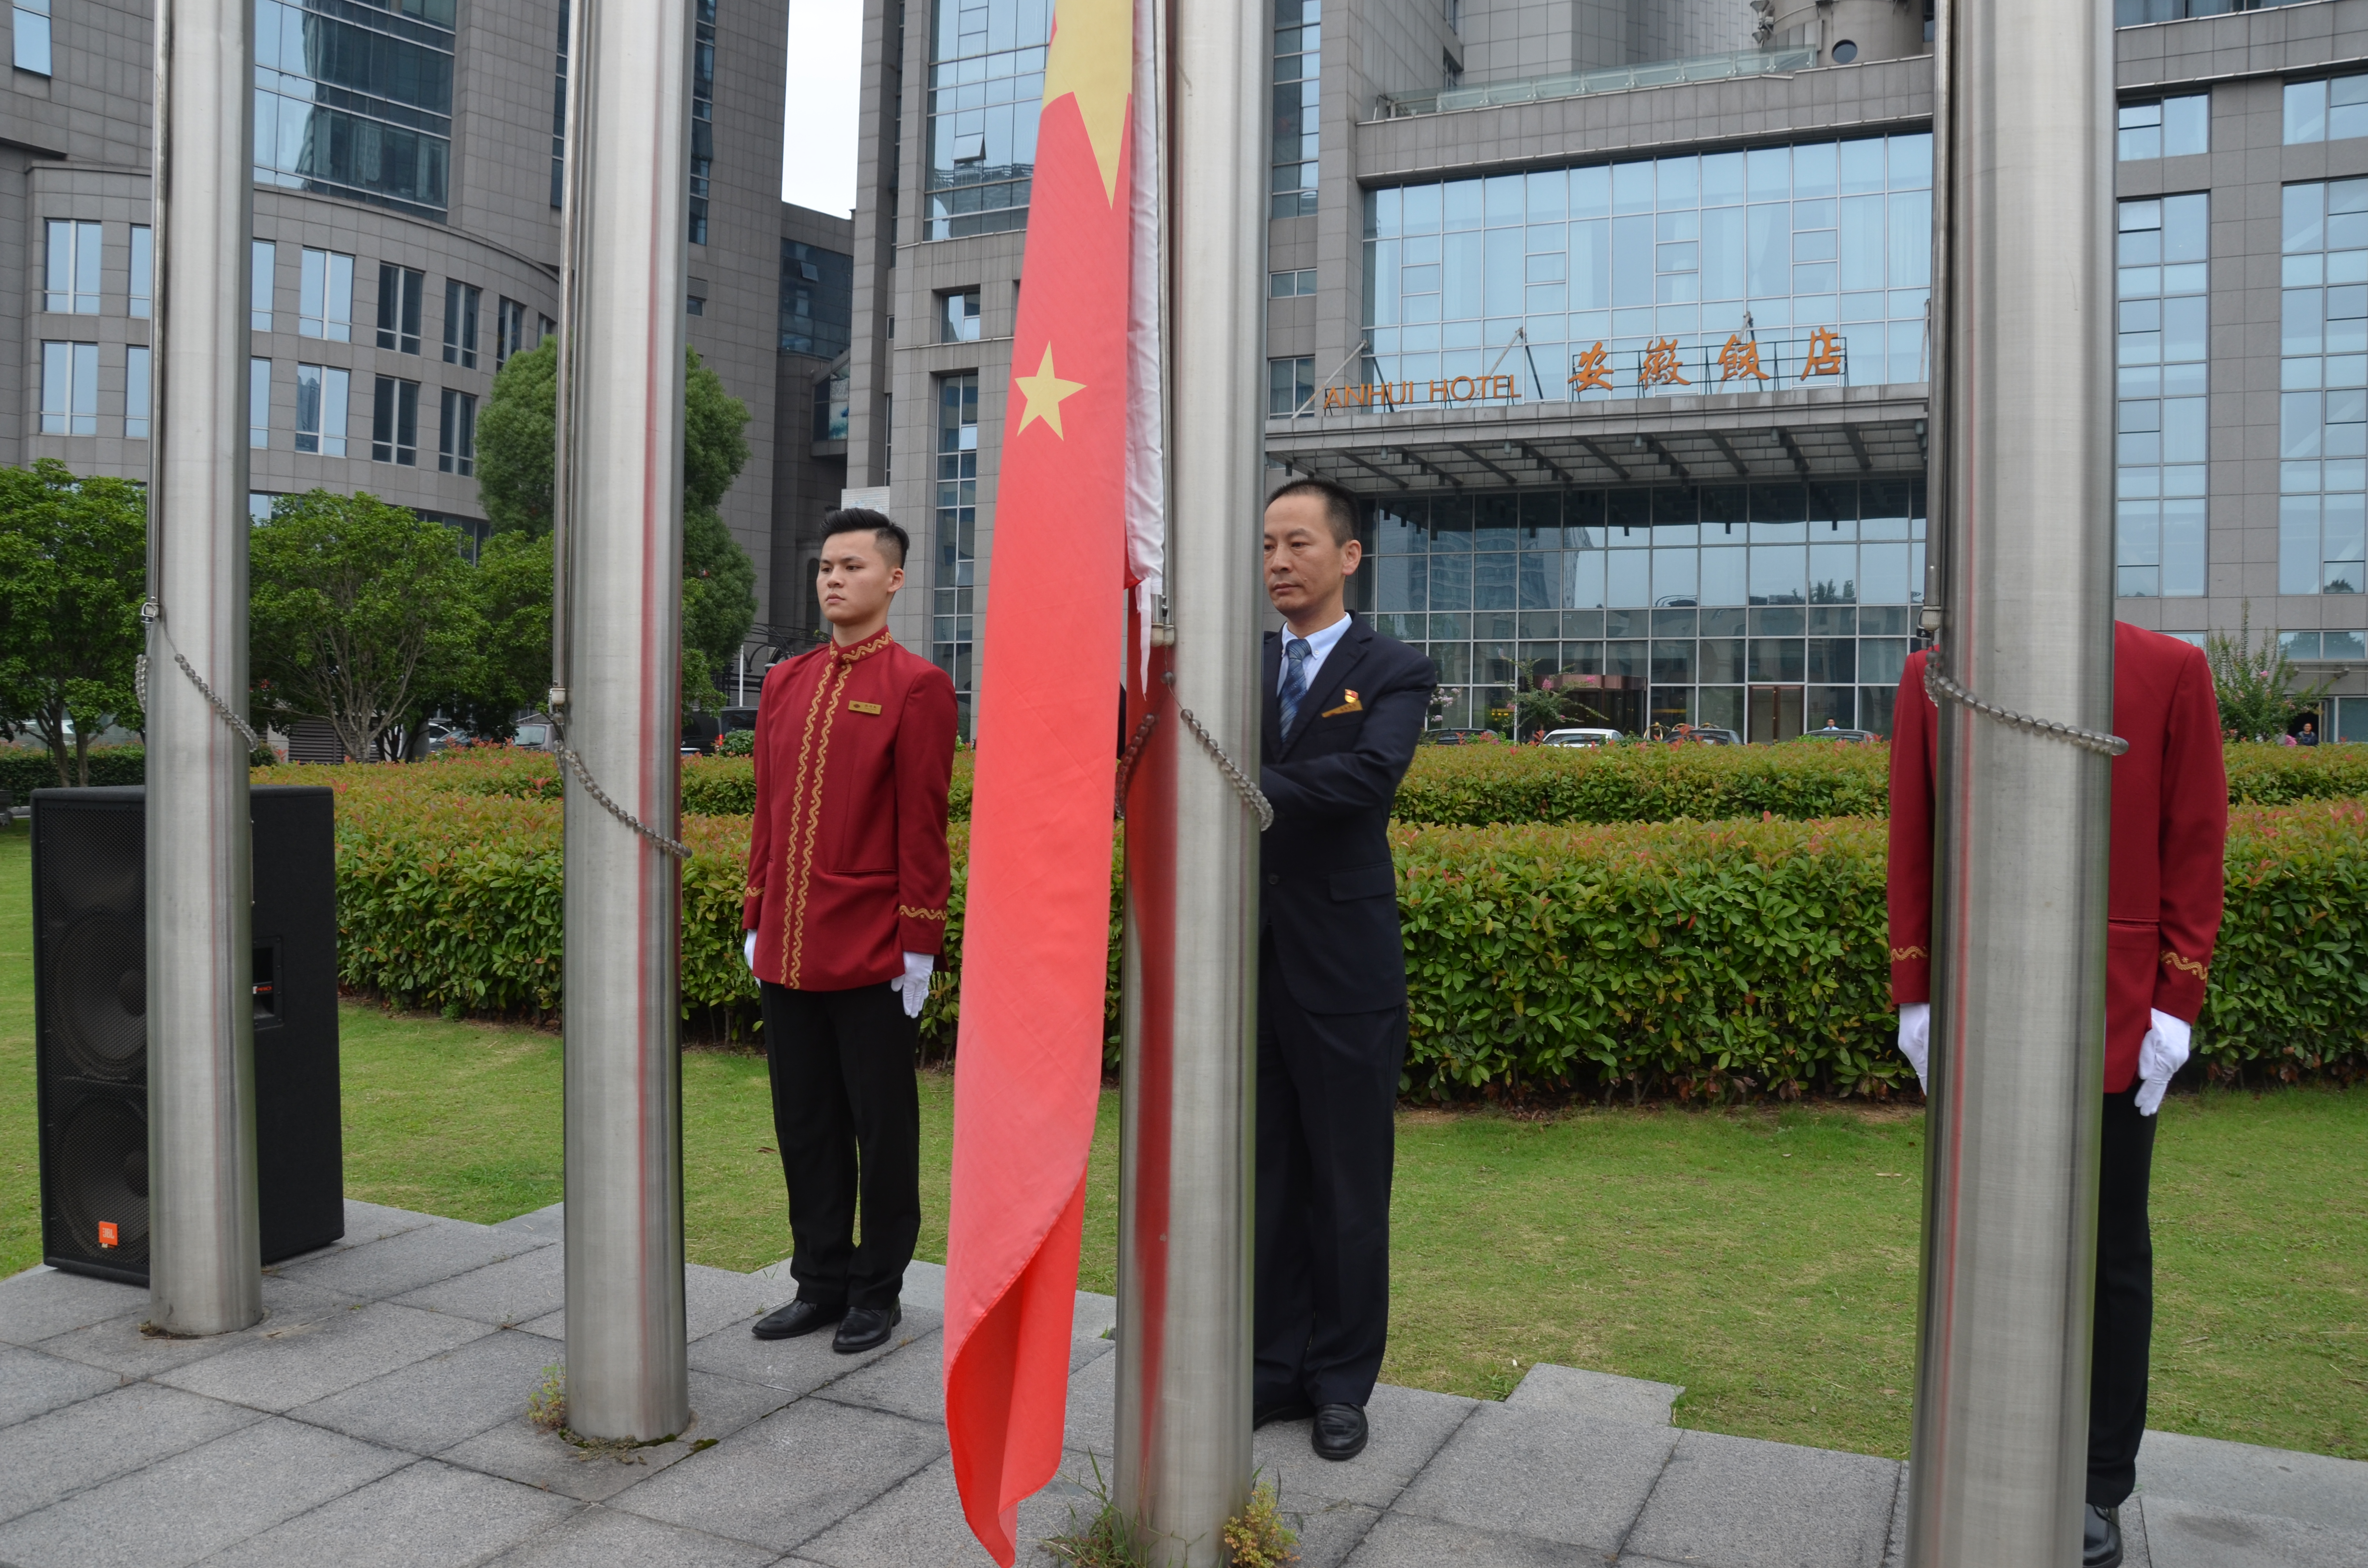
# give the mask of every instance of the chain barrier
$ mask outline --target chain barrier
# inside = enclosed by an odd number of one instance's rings
[[[2009,710],[1981,700],[1941,673],[1934,649],[1928,652],[1923,678],[1927,694],[1937,703],[1945,699],[1993,721],[2048,738],[2062,740],[2110,757],[2118,756],[2129,749],[2130,743],[2123,738]]]
[[[1219,767],[1235,791],[1256,814],[1261,833],[1272,827],[1274,816],[1273,807],[1258,787],[1231,758],[1217,741],[1201,723],[1190,710],[1180,706],[1178,710],[1180,719]],[[1174,673],[1164,672],[1163,678],[1172,690],[1174,684]]]
[[[212,689],[177,648],[173,648],[173,658],[177,665],[216,712],[247,742],[250,752],[262,748],[264,743],[259,733]],[[148,706],[148,656],[144,652],[135,658],[135,694],[143,713]],[[169,633],[163,628],[161,607],[153,598],[142,602],[140,612],[142,622],[155,629],[168,647],[172,646]]]
[[[1121,822],[1124,822],[1126,799],[1132,773],[1157,721],[1156,712],[1146,712],[1143,717],[1119,762],[1115,782],[1114,818]]]

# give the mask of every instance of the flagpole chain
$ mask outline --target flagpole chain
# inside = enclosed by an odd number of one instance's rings
[[[1193,733],[1227,778],[1235,791],[1256,814],[1261,833],[1271,828],[1274,819],[1274,812],[1270,802],[1252,779],[1247,777],[1190,710],[1179,706],[1178,711],[1182,722]],[[1174,684],[1173,670],[1164,673],[1163,678],[1172,690]]]
[[[1972,693],[1941,673],[1934,650],[1928,651],[1923,680],[1927,693],[1937,704],[1944,699],[2000,723],[2048,738],[2061,740],[2112,758],[2128,751],[2131,744],[2124,738],[2006,710],[1976,699]]]
[[[596,782],[580,756],[565,741],[564,728],[554,752],[569,768],[590,797],[618,821],[678,860],[689,861],[694,853],[688,846],[657,831],[620,806]]]
[[[1116,820],[1122,822],[1125,818],[1125,803],[1132,773],[1157,721],[1156,711],[1150,711],[1144,715],[1119,762],[1115,784],[1114,814]]]
[[[217,694],[173,643],[162,624],[161,608],[154,599],[143,600],[140,612],[142,621],[154,628],[172,651],[175,662],[216,712],[247,742],[250,752],[259,749],[265,744],[256,731]],[[144,652],[135,658],[135,696],[144,714],[148,707],[148,656]]]

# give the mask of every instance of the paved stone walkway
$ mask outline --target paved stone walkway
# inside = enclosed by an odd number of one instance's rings
[[[869,1357],[836,1357],[823,1336],[764,1345],[746,1333],[749,1320],[787,1297],[785,1280],[693,1267],[687,1277],[694,1422],[678,1440],[620,1461],[585,1455],[525,1419],[525,1399],[561,1355],[563,1269],[555,1210],[486,1227],[351,1202],[345,1243],[270,1271],[264,1324],[200,1342],[143,1337],[146,1291],[39,1268],[0,1283],[0,1563],[26,1568],[177,1568],[178,1564],[664,1568],[899,1568],[987,1562],[961,1523],[941,1425],[939,1323],[943,1271],[916,1265],[895,1339]],[[1667,1424],[1673,1387],[1542,1365],[1502,1404],[1385,1386],[1374,1395],[1372,1445],[1348,1465],[1314,1460],[1304,1422],[1258,1433],[1255,1456],[1300,1524],[1305,1568],[1709,1564],[1720,1568],[1883,1568],[1898,1558],[1904,1467],[1888,1460],[1677,1429]],[[2138,1506],[2125,1510],[2135,1565],[2171,1568],[2368,1568],[2368,1464],[2150,1433]],[[1095,1506],[1077,1479],[1109,1471],[1113,1371],[1109,1297],[1080,1296],[1066,1476],[1021,1507],[1030,1541]]]

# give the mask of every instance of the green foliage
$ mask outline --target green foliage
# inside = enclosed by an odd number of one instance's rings
[[[2325,682],[2296,693],[2293,688],[2299,676],[2272,633],[2265,633],[2260,648],[2254,646],[2249,629],[2249,602],[2244,602],[2239,633],[2233,638],[2219,631],[2206,635],[2206,656],[2214,682],[2224,734],[2249,740],[2273,739],[2285,733],[2289,723],[2306,709],[2315,709],[2331,682]]]
[[[0,736],[23,729],[40,736],[49,751],[53,784],[91,783],[87,764],[90,739],[114,721],[136,731],[143,726],[134,688],[135,662],[145,642],[139,613],[146,573],[145,508],[142,490],[129,481],[105,477],[78,478],[61,461],[43,458],[28,469],[0,469]]]
[[[512,354],[499,370],[476,427],[477,478],[480,499],[493,530],[538,537],[550,533],[552,517],[552,476],[556,435],[555,402],[557,344],[554,336],[530,349]]]
[[[2229,744],[2223,748],[2231,803],[2275,805],[2305,801],[2368,796],[2368,745],[2327,744],[2306,748],[2276,744]]]
[[[1727,747],[1691,745],[1590,748],[1490,746],[1420,748],[1398,792],[1395,815],[1402,822],[1464,825],[1512,823],[1590,824],[1759,817],[1765,813],[1790,819],[1886,813],[1889,753],[1883,747]]]
[[[443,686],[426,693],[417,709],[422,713],[441,712],[458,721],[471,734],[485,739],[507,739],[515,733],[514,715],[543,707],[552,678],[552,549],[550,534],[496,533],[484,542],[467,580],[469,597],[483,636],[471,657],[447,672]]]
[[[350,760],[370,758],[382,733],[412,719],[428,695],[462,687],[484,653],[485,635],[469,571],[452,529],[366,494],[341,495],[317,489],[277,501],[270,519],[253,529],[250,547],[250,658],[258,716],[280,724],[302,716],[327,721]]]
[[[1221,1535],[1227,1553],[1228,1568],[1284,1568],[1285,1564],[1298,1560],[1296,1534],[1282,1522],[1275,1483],[1263,1480],[1258,1482],[1242,1513],[1226,1521]]]
[[[687,348],[684,461],[684,497],[686,512],[715,510],[750,455],[744,433],[749,415],[745,403],[731,395],[714,371],[705,366],[696,351]]]
[[[2226,859],[2228,895],[2198,1034],[2199,1050],[2214,1077],[2257,1084],[2264,1077],[2289,1081],[2330,1072],[2348,1078],[2368,1074],[2368,809],[2354,799],[2277,808],[2248,807],[2232,810]]]
[[[9,791],[21,811],[32,790],[58,786],[53,761],[47,753],[21,748],[0,749],[0,789]],[[144,782],[144,749],[137,745],[92,747],[86,755],[87,782],[94,787],[136,785]]]
[[[685,517],[681,682],[684,711],[712,711],[723,704],[719,684],[733,671],[734,657],[754,623],[757,605],[754,565],[715,511],[707,506],[687,507]]]
[[[716,755],[725,757],[749,757],[753,756],[755,740],[754,732],[750,730],[735,730],[724,733],[718,742]]]

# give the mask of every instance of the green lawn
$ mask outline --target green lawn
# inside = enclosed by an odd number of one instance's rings
[[[1540,1119],[1410,1110],[1400,1118],[1389,1381],[1476,1394],[1502,1394],[1538,1359],[1683,1383],[1680,1426],[1904,1457],[1912,1373],[1922,1119],[1916,1110],[1819,1108],[1750,1111],[1601,1110]],[[2368,1091],[2181,1096],[2165,1109],[2154,1188],[2158,1292],[2151,1424],[2166,1429],[2368,1459]],[[352,1197],[486,1221],[560,1198],[560,1044],[553,1034],[449,1022],[348,1006],[342,1019],[347,1187]],[[745,1271],[783,1256],[789,1244],[761,1057],[694,1051],[684,1062],[689,1253],[695,1261]],[[21,824],[0,840],[0,1272],[38,1259],[27,851]],[[1081,1286],[1107,1292],[1115,1280],[1116,1096],[1106,1094],[1095,1146]],[[926,1219],[920,1255],[942,1259],[951,1095],[948,1076],[922,1074]]]

